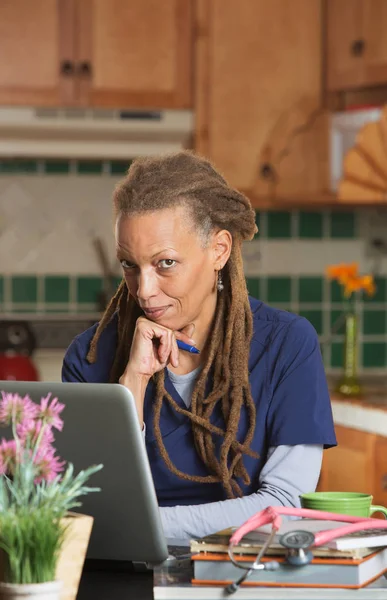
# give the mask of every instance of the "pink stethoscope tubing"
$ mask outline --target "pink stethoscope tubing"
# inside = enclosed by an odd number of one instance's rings
[[[362,530],[383,529],[387,529],[387,520],[383,520],[370,517],[367,518],[315,510],[289,507],[275,506],[269,506],[251,517],[241,526],[232,535],[229,542],[231,547],[235,546],[248,533],[263,525],[272,523],[272,531],[279,531],[281,524],[281,515],[288,516],[293,516],[312,519],[316,519],[348,522],[351,524],[333,529],[321,531],[315,534],[315,538],[312,547],[317,547],[326,544],[334,539],[348,535]]]

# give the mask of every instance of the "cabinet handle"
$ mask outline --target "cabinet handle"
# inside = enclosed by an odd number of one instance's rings
[[[365,44],[364,40],[360,39],[356,40],[354,40],[351,45],[351,51],[352,55],[358,57],[363,55],[365,48]]]
[[[387,490],[387,474],[384,474],[381,479],[381,486],[383,490]]]
[[[90,77],[92,74],[92,68],[90,63],[86,61],[79,63],[77,67],[77,71],[80,76],[86,77]]]
[[[271,164],[269,163],[263,163],[260,167],[260,176],[264,179],[273,179],[275,174],[274,170]]]
[[[60,72],[62,75],[69,76],[74,74],[74,66],[72,62],[67,60],[64,60],[61,64],[60,68]]]

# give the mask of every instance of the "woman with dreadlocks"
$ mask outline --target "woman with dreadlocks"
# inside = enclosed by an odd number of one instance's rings
[[[202,536],[229,526],[238,526],[254,513],[270,505],[299,505],[298,494],[315,489],[319,476],[323,448],[336,444],[330,404],[317,335],[306,319],[268,306],[248,296],[243,269],[241,244],[256,234],[255,214],[247,198],[230,187],[209,162],[189,152],[184,152],[135,160],[114,194],[115,231],[117,254],[123,270],[123,280],[100,321],[73,341],[65,356],[62,375],[64,381],[95,382],[119,382],[133,392],[146,445],[165,532],[168,537]],[[188,352],[177,347],[177,339],[199,349],[199,353]]]

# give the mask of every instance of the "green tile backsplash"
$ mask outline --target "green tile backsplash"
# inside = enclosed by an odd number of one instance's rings
[[[343,342],[333,342],[331,345],[331,358],[330,363],[326,361],[325,361],[328,367],[329,366],[333,368],[342,368],[343,364],[344,349],[344,345]]]
[[[0,159],[0,174],[11,174],[22,173],[27,174],[36,173],[38,170],[38,161],[32,160],[26,160],[20,159],[14,160],[4,159]]]
[[[386,342],[364,342],[362,348],[363,352],[362,363],[365,368],[370,367],[385,367],[386,363]]]
[[[331,309],[330,314],[330,331],[336,334],[344,334],[345,330],[344,324],[345,325],[344,319],[341,318],[343,314],[341,309]]]
[[[12,160],[8,159],[0,159],[0,175],[11,175],[13,176],[21,174],[28,175],[34,174],[61,175],[66,175],[73,173],[84,175],[100,175],[104,174],[119,175],[124,175],[127,171],[132,161],[112,160],[108,160],[104,161],[100,160],[66,160],[44,159],[37,160],[23,159]]]
[[[69,277],[61,276],[46,276],[44,279],[44,299],[45,303],[49,304],[62,303],[68,303],[70,300],[70,281]]]
[[[331,216],[330,229],[330,236],[333,238],[350,239],[356,237],[356,227],[355,214],[352,212],[332,212]]]
[[[300,277],[298,281],[298,297],[300,303],[322,303],[323,299],[323,277]]]
[[[96,303],[99,296],[103,289],[103,283],[101,277],[79,277],[77,281],[77,303],[82,304],[91,304]]]
[[[44,172],[48,174],[56,174],[54,175],[63,174],[68,174],[70,170],[70,162],[65,160],[60,161],[58,160],[49,160],[44,162]]]
[[[375,311],[367,310],[363,310],[363,334],[376,335],[386,334],[386,312],[383,310],[373,310]]]
[[[260,286],[260,282],[258,278],[252,278],[246,277],[246,282],[247,288],[249,295],[255,298],[259,298],[261,297]]]
[[[316,330],[319,335],[323,334],[323,310],[302,310],[302,309],[298,311],[300,315],[304,317],[312,323]]]
[[[287,238],[291,237],[291,212],[273,212],[267,214],[267,221],[268,237],[272,239]]]
[[[291,281],[292,281],[290,277],[267,277],[267,298],[268,302],[272,304],[279,303],[290,303],[291,297]]]
[[[337,281],[331,281],[330,284],[330,295],[331,301],[332,303],[337,302],[339,303],[342,302],[342,288],[338,283]]]
[[[86,175],[95,174],[101,174],[103,169],[103,165],[102,161],[78,161],[76,167],[76,172],[79,174],[88,174]]]
[[[12,291],[12,304],[31,303],[37,303],[37,277],[33,276],[14,276],[11,281]]]
[[[298,313],[308,319],[315,328],[323,343],[323,352],[327,368],[337,369],[342,366],[344,333],[343,324],[338,321],[343,312],[339,295],[330,296],[331,284],[321,277],[300,277],[247,277],[246,281],[249,294],[280,308]],[[28,276],[0,277],[0,308],[3,312],[28,313],[40,312],[51,313],[71,313],[84,312],[97,313],[99,295],[103,288],[103,279],[97,276]],[[385,304],[360,302],[358,306],[360,350],[359,361],[364,368],[381,368],[387,366],[387,313]],[[381,278],[377,283],[386,289],[387,279]],[[115,283],[119,285],[121,278],[117,277]],[[324,339],[328,339],[328,343],[324,344]]]
[[[385,278],[375,277],[376,291],[372,297],[364,296],[364,302],[368,304],[368,303],[372,304],[377,303],[385,303],[387,299],[386,292],[387,287]]]
[[[298,220],[298,234],[301,239],[321,239],[323,236],[323,215],[318,212],[300,212]]]
[[[130,165],[130,161],[111,161],[111,167],[110,171],[112,175],[113,174],[124,175],[127,171]]]

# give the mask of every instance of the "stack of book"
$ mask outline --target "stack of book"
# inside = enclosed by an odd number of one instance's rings
[[[279,537],[288,531],[299,530],[316,532],[322,529],[328,529],[340,527],[343,523],[331,521],[309,520],[286,521],[275,537],[270,548],[262,560],[262,563],[275,560],[280,564],[277,570],[255,570],[249,577],[244,586],[295,587],[360,588],[366,586],[387,572],[387,532],[365,532],[332,541],[327,546],[313,549],[313,560],[309,565],[298,567],[290,565],[285,558],[286,550],[279,542]],[[233,564],[227,555],[228,543],[232,530],[227,530],[199,540],[191,541],[191,547],[194,573],[192,583],[196,585],[226,585],[239,579],[244,571]],[[248,534],[234,550],[236,560],[246,566],[251,566],[270,532],[270,526],[266,526]]]
[[[272,599],[281,600],[301,599],[316,600],[337,600],[355,598],[363,600],[387,599],[387,530],[374,533],[363,532],[335,540],[325,547],[313,549],[313,559],[310,565],[295,568],[286,562],[285,549],[279,542],[279,536],[291,530],[308,530],[314,532],[339,526],[344,523],[307,520],[291,520],[283,523],[270,548],[262,561],[277,561],[279,565],[278,569],[273,571],[258,570],[253,572],[237,592],[229,597],[225,591],[225,587],[239,579],[244,571],[233,565],[227,554],[229,539],[234,530],[230,529],[191,542],[191,576],[189,580],[178,581],[173,578],[161,577],[155,571],[154,596],[155,600],[170,599],[198,599],[207,600],[219,598],[266,600]],[[234,548],[234,557],[245,565],[252,564],[270,532],[270,526],[265,526],[244,537],[240,544]]]

